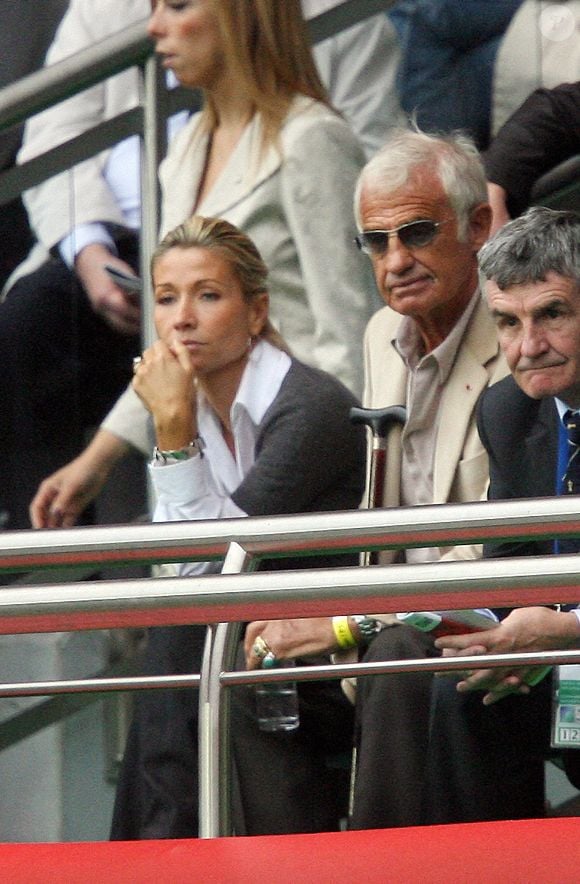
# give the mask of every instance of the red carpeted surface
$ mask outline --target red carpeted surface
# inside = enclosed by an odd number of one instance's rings
[[[159,884],[233,882],[237,884],[306,884],[311,882],[361,884],[496,884],[565,884],[580,881],[580,820],[575,818],[553,818],[549,819],[311,835],[179,841],[49,844],[0,844],[0,880],[5,884],[125,884]]]

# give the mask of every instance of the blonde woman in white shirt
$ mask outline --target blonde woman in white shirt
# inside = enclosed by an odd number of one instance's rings
[[[365,437],[349,423],[348,412],[355,399],[337,380],[292,358],[268,320],[267,269],[250,239],[226,221],[195,216],[165,237],[153,258],[154,314],[159,340],[147,350],[135,370],[134,389],[152,416],[156,443],[150,473],[157,500],[154,518],[158,521],[210,519],[357,508],[364,485]],[[319,830],[337,827],[343,788],[323,763],[325,751],[343,752],[352,742],[352,709],[335,682],[301,686],[298,697],[307,696],[299,733],[284,740],[259,732],[244,692],[239,727],[234,728],[234,746],[243,810],[236,823],[252,834]],[[146,692],[139,697],[118,792],[112,832],[114,839],[196,836],[197,827],[197,692]],[[199,671],[206,627],[193,625],[150,629],[145,668],[151,674]],[[190,563],[179,566],[180,575],[199,575],[220,569],[220,563]],[[259,796],[274,793],[264,814]],[[283,568],[301,567],[285,561]],[[325,739],[312,734],[327,732]]]

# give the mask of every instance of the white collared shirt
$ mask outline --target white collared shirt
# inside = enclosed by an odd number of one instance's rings
[[[149,469],[157,500],[153,518],[154,522],[245,517],[247,514],[237,506],[231,497],[255,463],[255,448],[260,424],[276,397],[291,365],[290,357],[265,341],[259,341],[252,350],[230,412],[231,425],[235,444],[235,459],[222,436],[219,419],[202,394],[198,395],[198,431],[204,444],[203,454],[174,464],[164,465],[152,462]],[[178,567],[181,576],[203,573],[213,569],[206,563],[186,563]]]
[[[564,425],[564,416],[567,411],[571,411],[577,414],[580,413],[580,409],[576,409],[566,403],[562,400],[554,396],[555,403],[560,420]]]

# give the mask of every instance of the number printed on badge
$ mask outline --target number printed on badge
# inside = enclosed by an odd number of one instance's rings
[[[576,743],[580,744],[580,727],[558,727],[558,745]]]

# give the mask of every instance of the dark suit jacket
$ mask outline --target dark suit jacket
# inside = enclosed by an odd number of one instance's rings
[[[489,456],[490,480],[488,499],[521,499],[554,496],[557,460],[559,424],[556,406],[552,398],[534,400],[524,394],[511,375],[484,391],[478,406],[478,432]],[[551,541],[533,541],[487,545],[483,550],[486,557],[548,554],[552,552]]]
[[[522,392],[510,375],[486,390],[480,400],[478,410],[478,428],[481,439],[489,454],[490,476],[489,499],[507,499],[551,496],[555,494],[555,482],[557,462],[559,421],[556,405],[552,397],[535,401]],[[550,554],[553,550],[551,541],[537,540],[486,545],[484,555],[489,557]],[[580,750],[564,750],[561,754],[567,776],[576,787],[580,789]]]

